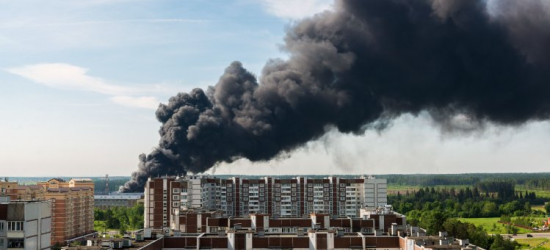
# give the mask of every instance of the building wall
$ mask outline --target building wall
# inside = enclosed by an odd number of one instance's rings
[[[387,204],[387,185],[386,180],[382,179],[375,179],[367,178],[365,179],[364,192],[364,200],[365,206],[374,207],[382,206]]]
[[[107,209],[115,207],[126,207],[130,208],[136,206],[143,197],[143,195],[94,195],[94,208]]]
[[[51,246],[51,220],[52,222],[51,213],[51,201],[43,201],[41,202],[31,202],[25,204],[25,221],[24,226],[25,246],[25,250],[49,250]]]
[[[0,204],[0,250],[6,250],[7,248],[7,215],[8,205],[6,204]]]
[[[49,250],[51,245],[51,201],[11,201],[0,204],[0,249],[14,249],[37,250]]]
[[[151,179],[146,183],[144,195],[144,226],[147,228],[160,228],[169,227],[171,213],[172,199],[174,195],[178,196],[182,193],[179,187],[170,188],[175,180],[175,178],[169,177],[159,178]],[[175,193],[172,191],[178,191]]]

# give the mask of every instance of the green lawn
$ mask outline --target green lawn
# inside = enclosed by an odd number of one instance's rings
[[[526,189],[523,185],[516,185],[515,189],[516,191],[520,191],[524,193],[526,190],[529,192],[535,192],[537,197],[540,198],[550,198],[550,190],[529,189]]]
[[[506,229],[507,225],[497,222],[501,219],[499,218],[460,218],[459,220],[463,222],[466,222],[471,223],[478,227],[480,226],[490,234],[505,234],[507,233]],[[518,227],[518,233],[522,234],[523,233],[529,233],[533,231],[531,230],[520,228]]]
[[[529,249],[533,248],[533,250],[550,250],[550,240],[547,238],[532,238],[528,239],[516,239],[514,240],[521,244],[521,248],[519,249]],[[539,247],[538,247],[541,243],[545,243]]]

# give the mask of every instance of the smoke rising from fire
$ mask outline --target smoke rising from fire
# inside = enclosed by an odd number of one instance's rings
[[[327,11],[296,23],[287,31],[284,48],[289,54],[289,60],[268,60],[259,79],[236,61],[228,66],[216,85],[206,90],[197,89],[171,97],[167,104],[160,104],[155,116],[162,124],[159,132],[161,137],[158,147],[148,155],[141,155],[138,169],[120,191],[141,191],[148,176],[205,171],[220,162],[231,162],[243,158],[253,161],[267,161],[281,154],[290,152],[308,142],[319,138],[332,128],[344,133],[362,134],[368,128],[382,128],[394,118],[406,113],[417,115],[422,111],[428,111],[436,122],[446,127],[456,119],[467,120],[469,126],[488,122],[511,126],[550,118],[550,3],[543,0],[353,0],[336,2],[334,11]]]

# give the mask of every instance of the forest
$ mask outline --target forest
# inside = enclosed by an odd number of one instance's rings
[[[435,180],[422,180],[426,183],[441,183],[445,182],[452,183],[450,187],[425,187],[409,192],[402,193],[398,191],[396,195],[388,196],[389,202],[398,213],[406,214],[408,223],[425,228],[429,234],[435,234],[439,231],[447,231],[451,236],[459,238],[467,238],[474,244],[486,249],[513,250],[519,246],[517,242],[510,241],[497,234],[493,235],[489,234],[483,228],[467,222],[461,222],[459,218],[473,218],[500,217],[499,221],[506,226],[507,233],[514,234],[518,232],[518,227],[533,228],[533,218],[546,216],[550,211],[550,203],[546,203],[544,211],[532,209],[532,205],[544,205],[547,199],[538,197],[535,192],[516,190],[516,180],[508,179],[479,179],[464,188],[456,188],[452,185],[463,185],[471,177],[458,178],[453,182],[445,177]],[[417,180],[409,181],[407,185],[413,184]]]

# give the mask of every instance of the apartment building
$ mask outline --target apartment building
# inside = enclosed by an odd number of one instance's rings
[[[90,179],[76,179],[74,178],[67,182],[59,178],[55,178],[44,182],[37,183],[37,185],[43,187],[45,191],[45,200],[52,200],[52,243],[63,243],[68,240],[86,235],[94,232],[93,224],[94,218],[94,182]]]
[[[8,196],[0,197],[0,250],[23,250],[49,250],[51,246],[51,224],[52,220],[51,215],[51,201],[12,201]]]
[[[20,185],[16,182],[0,182],[1,192],[10,197],[11,201],[20,200],[33,200],[42,201],[46,200],[51,201],[52,216],[51,223],[51,242],[54,243],[58,242],[63,244],[68,240],[88,234],[93,233],[94,185],[92,179],[80,179],[74,178],[68,181],[58,178],[54,178],[44,182],[40,182],[35,185]]]
[[[297,217],[315,213],[324,213],[334,215],[352,217],[358,217],[360,209],[364,207],[377,207],[387,204],[387,187],[386,180],[369,177],[350,179],[336,177],[318,178],[297,177],[290,179],[283,179],[268,177],[257,179],[251,179],[235,177],[227,179],[221,179],[205,175],[192,175],[185,177],[168,177],[150,178],[146,184],[144,193],[145,207],[145,227],[161,228],[170,226],[171,217],[176,211],[190,209],[219,210],[224,211],[224,216],[245,216],[251,213],[268,214],[279,217]]]

